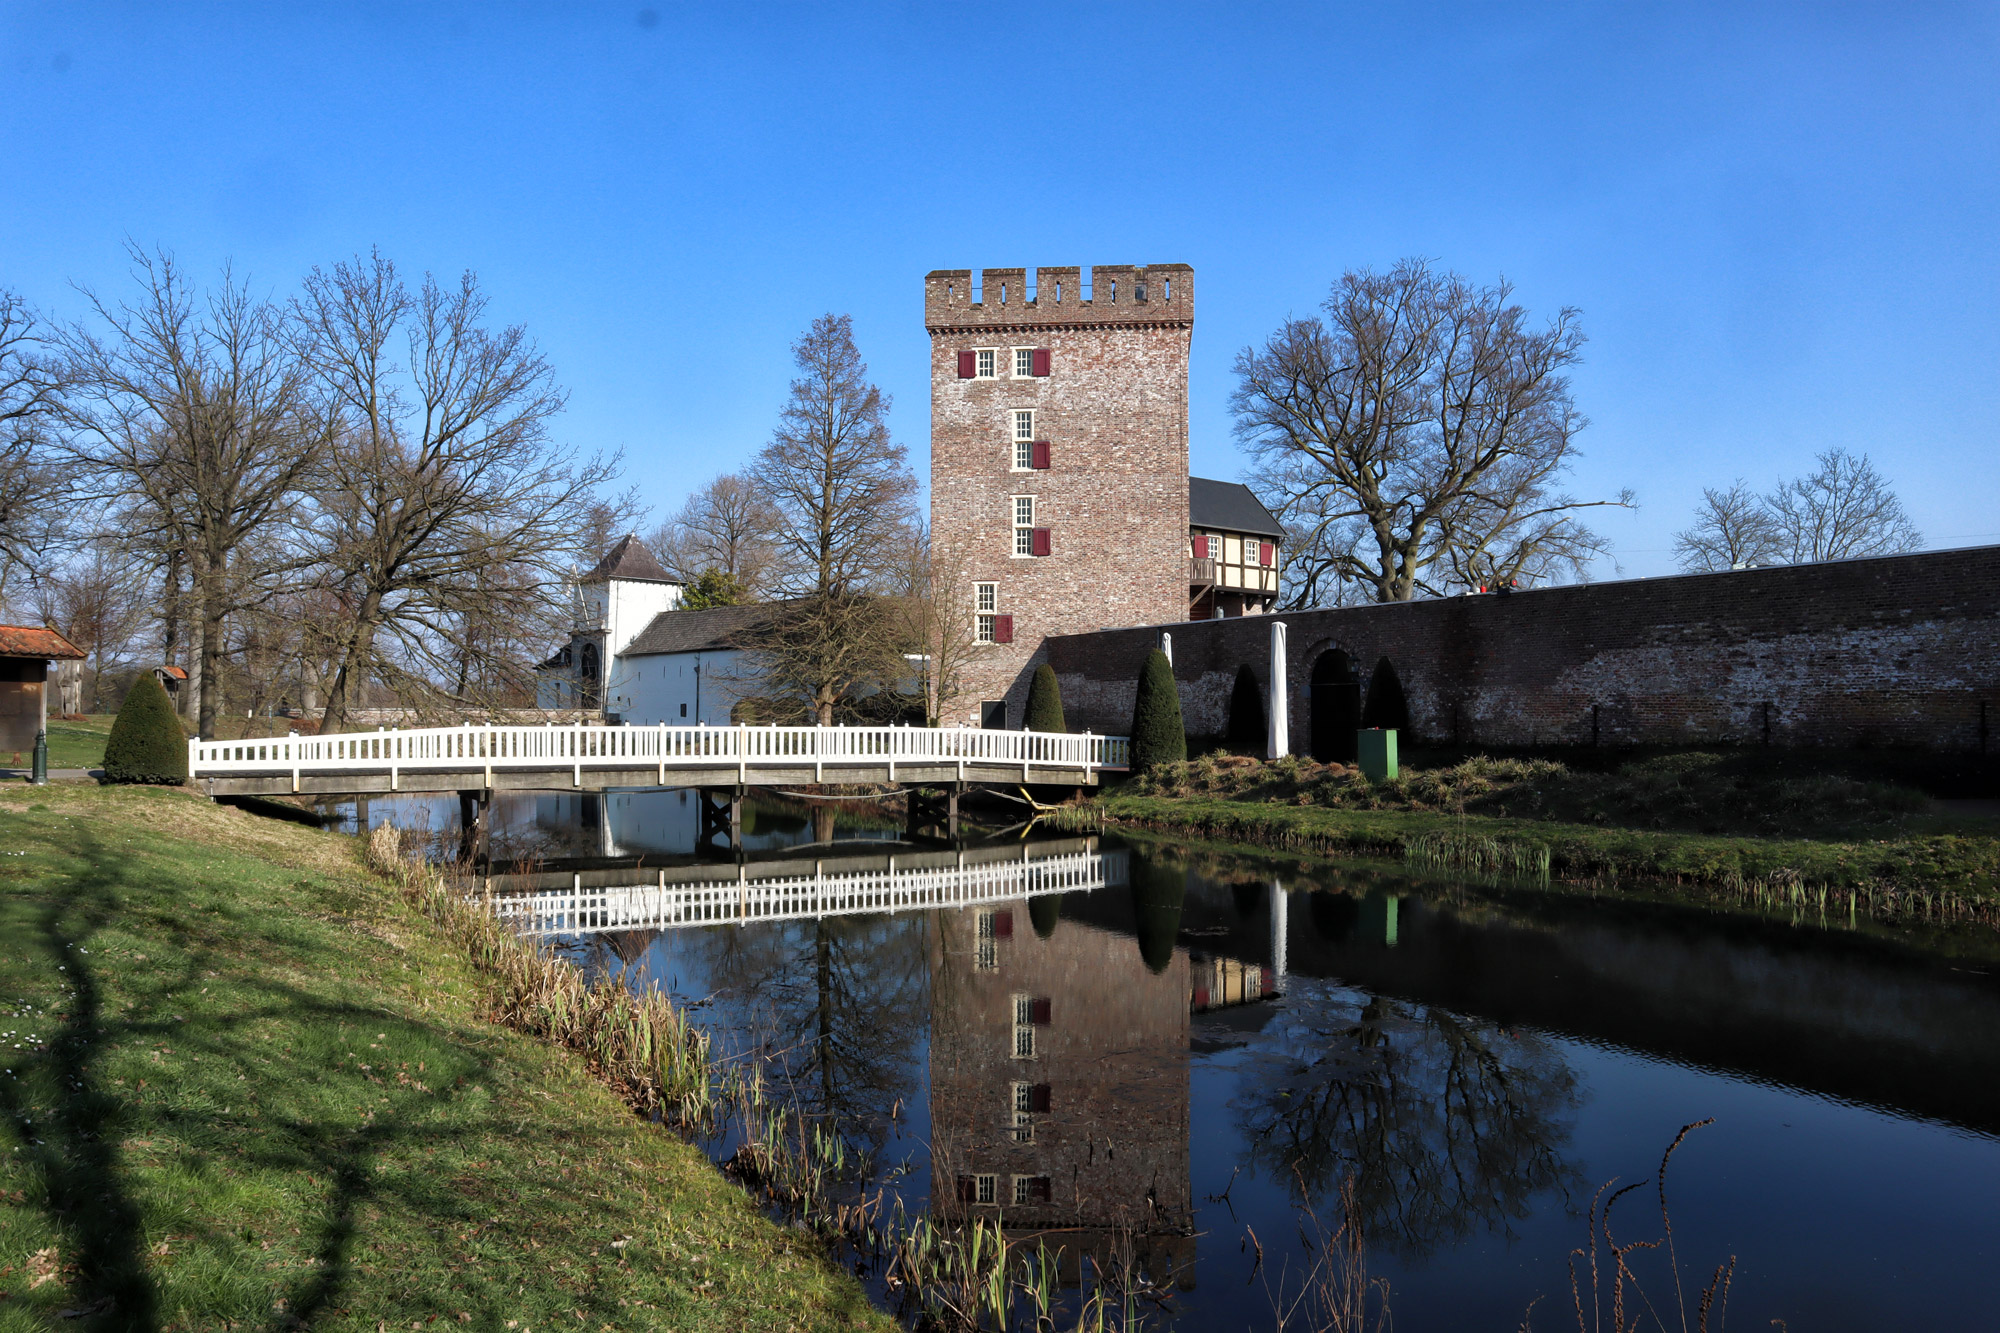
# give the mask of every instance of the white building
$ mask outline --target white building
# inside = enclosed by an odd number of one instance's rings
[[[782,605],[769,603],[660,614],[622,653],[616,666],[623,685],[614,709],[618,720],[631,724],[731,725],[734,704],[756,689],[751,669],[739,644],[778,611]]]
[[[684,590],[635,537],[626,536],[577,585],[576,622],[567,645],[538,666],[537,706],[546,709],[602,709],[610,722],[730,725],[733,706],[752,688],[739,641],[777,611],[776,603],[680,611]]]
[[[619,661],[626,648],[662,614],[679,607],[685,590],[635,537],[627,535],[576,585],[575,619],[569,643],[538,667],[537,706],[546,709],[605,709],[607,713],[619,713],[631,696],[630,683]]]

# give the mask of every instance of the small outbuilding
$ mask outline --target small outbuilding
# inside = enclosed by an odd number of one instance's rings
[[[12,754],[32,751],[37,736],[45,731],[51,663],[85,660],[86,654],[53,629],[0,624],[0,753]]]

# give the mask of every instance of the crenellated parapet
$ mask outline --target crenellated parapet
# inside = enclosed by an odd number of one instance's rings
[[[1076,266],[933,270],[925,278],[925,324],[933,334],[974,329],[1013,329],[1120,326],[1127,327],[1189,327],[1193,321],[1192,267],[1185,264],[1103,265],[1085,269]]]

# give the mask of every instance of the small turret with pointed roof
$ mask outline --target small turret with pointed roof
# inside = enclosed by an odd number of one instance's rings
[[[635,535],[628,534],[617,542],[594,568],[578,582],[587,584],[619,580],[670,583],[681,582],[665,570]]]

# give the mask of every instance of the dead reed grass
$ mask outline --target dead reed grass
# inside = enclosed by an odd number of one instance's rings
[[[386,825],[375,828],[365,844],[369,864],[397,884],[405,898],[453,945],[464,950],[478,971],[493,983],[492,1017],[505,1025],[577,1051],[639,1111],[677,1125],[696,1126],[706,1123],[714,1109],[711,1040],[658,990],[635,994],[623,986],[591,986],[582,971],[541,943],[514,932],[492,913],[490,899],[436,866],[406,854],[399,831]]]

